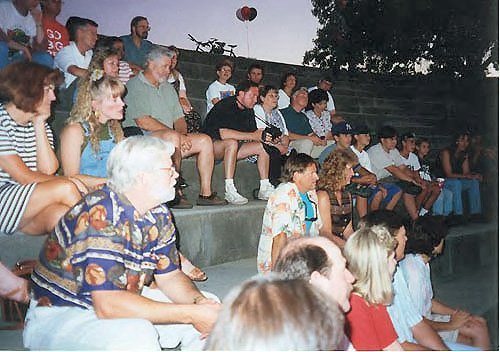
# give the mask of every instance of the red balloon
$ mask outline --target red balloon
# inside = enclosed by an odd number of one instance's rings
[[[249,18],[251,13],[251,9],[247,6],[243,6],[241,9],[241,13],[243,18],[244,18],[245,21],[250,19]]]
[[[241,21],[245,21],[241,12],[241,8],[237,9],[236,13],[236,17]]]
[[[257,11],[254,7],[250,8],[250,14],[248,19],[249,21],[253,21],[257,16]]]

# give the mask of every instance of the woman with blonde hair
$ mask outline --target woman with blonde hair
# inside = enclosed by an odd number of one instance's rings
[[[319,212],[323,221],[323,226],[321,230],[322,235],[332,240],[338,245],[343,247],[347,238],[353,233],[352,218],[352,198],[350,193],[345,190],[345,186],[349,184],[353,173],[352,168],[359,163],[355,154],[351,151],[347,149],[336,148],[326,159],[319,174],[318,193]]]
[[[351,310],[346,316],[349,325],[348,329],[350,338],[353,345],[357,350],[403,350],[396,337],[398,337],[386,308],[392,301],[393,297],[392,280],[396,266],[395,251],[397,244],[396,240],[385,227],[379,226],[359,229],[349,237],[344,248],[344,255],[348,263],[348,269],[356,279],[350,299]]]

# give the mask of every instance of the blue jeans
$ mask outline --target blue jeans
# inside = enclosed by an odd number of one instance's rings
[[[453,194],[453,211],[455,215],[463,215],[462,191],[467,191],[469,200],[469,210],[470,214],[477,214],[481,213],[481,202],[479,185],[479,181],[474,179],[450,179],[446,178],[445,181],[444,188],[450,190]]]
[[[453,193],[449,189],[443,188],[439,196],[436,200],[432,207],[433,215],[441,215],[448,216],[453,210]]]
[[[9,49],[5,41],[0,41],[0,70],[6,66],[11,63],[18,61],[24,60],[25,58],[23,54],[17,53],[11,56],[8,55]],[[32,61],[46,66],[52,68],[53,66],[53,59],[51,55],[46,52],[33,52],[32,55]]]

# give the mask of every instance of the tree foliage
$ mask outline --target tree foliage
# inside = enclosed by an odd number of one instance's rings
[[[313,49],[305,53],[303,62],[307,64],[327,69],[346,62],[350,69],[380,73],[413,74],[417,72],[414,64],[424,59],[433,61],[430,71],[444,73],[457,77],[481,74],[491,62],[498,70],[498,0],[418,0],[414,1],[402,0],[348,0],[345,8],[338,4],[343,0],[312,0],[313,15],[318,18],[320,26],[315,39]],[[348,28],[343,42],[339,39],[338,18],[343,19]]]

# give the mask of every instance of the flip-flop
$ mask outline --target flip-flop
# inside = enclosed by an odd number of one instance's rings
[[[206,281],[208,278],[205,272],[204,272],[199,268],[195,266],[192,262],[180,253],[179,253],[181,268],[182,272],[186,274],[192,281]]]

